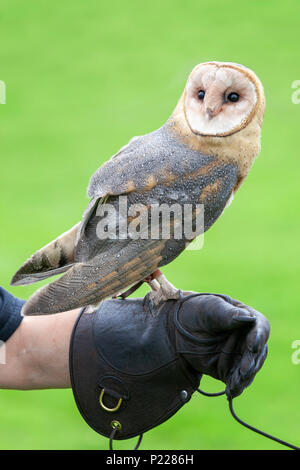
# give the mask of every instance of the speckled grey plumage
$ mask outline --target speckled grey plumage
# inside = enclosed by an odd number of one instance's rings
[[[128,205],[139,203],[147,205],[152,204],[193,204],[193,207],[201,202],[205,205],[204,226],[205,231],[216,221],[223,211],[237,182],[237,168],[234,164],[218,161],[211,155],[205,155],[191,149],[177,139],[167,124],[158,130],[134,140],[130,143],[95,172],[90,181],[88,192],[91,201],[84,215],[78,232],[74,254],[74,265],[59,279],[39,290],[26,304],[25,314],[55,313],[94,303],[127,287],[151,274],[156,268],[169,263],[183,251],[186,245],[186,240],[150,240],[131,240],[100,240],[96,234],[96,228],[99,218],[96,213],[97,205],[101,202],[101,198],[109,196],[106,201],[118,208],[118,196],[128,195]],[[217,189],[204,193],[213,183],[218,183]],[[131,260],[136,260],[131,270],[124,269]]]

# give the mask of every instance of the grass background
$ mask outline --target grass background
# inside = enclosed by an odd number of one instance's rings
[[[0,283],[8,289],[11,276],[28,256],[78,221],[87,203],[86,188],[91,174],[134,135],[142,135],[161,126],[175,107],[191,69],[198,63],[209,60],[234,61],[248,66],[256,72],[264,84],[267,103],[260,156],[230,208],[206,235],[203,250],[186,252],[164,270],[171,282],[184,289],[227,293],[262,311],[270,319],[271,329],[268,360],[252,386],[237,400],[235,407],[243,419],[283,438],[299,444],[300,440],[300,367],[291,363],[292,342],[300,337],[300,269],[299,236],[300,162],[299,149],[300,105],[291,104],[292,82],[300,77],[299,44],[300,3],[296,0],[208,1],[182,0],[123,1],[75,0],[2,0],[0,8],[0,77],[7,85],[7,104],[0,106],[1,187]],[[0,449],[107,449],[108,441],[91,430],[78,413],[70,389],[43,391],[0,391]],[[277,449],[281,447],[242,428],[230,417],[225,398],[210,399],[198,396],[169,421],[145,434],[142,449]],[[35,290],[35,286],[9,289],[14,294],[25,299]],[[212,391],[222,389],[222,384],[206,379],[206,388]],[[118,448],[132,448],[134,441],[118,443]]]

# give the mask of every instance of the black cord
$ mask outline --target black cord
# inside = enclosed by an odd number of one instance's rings
[[[201,394],[208,397],[212,397],[221,396],[225,394],[226,393],[225,390],[220,392],[212,393],[205,392],[199,388],[196,390]]]
[[[300,448],[288,443],[273,436],[260,430],[246,423],[239,418],[236,414],[233,409],[232,398],[228,398],[230,411],[234,419],[239,423],[249,429],[265,437],[275,441],[294,450],[300,450]]]
[[[277,442],[281,444],[294,450],[300,450],[300,448],[293,445],[277,438],[246,423],[239,418],[236,414],[233,408],[233,400],[231,397],[227,397],[228,399],[230,412],[233,417],[238,423],[251,430],[267,438]],[[220,396],[226,394],[225,390],[221,392],[213,393],[209,393],[205,392],[199,388],[196,390],[201,394],[205,396],[210,397]]]
[[[118,427],[114,427],[112,431],[109,439],[109,450],[113,451],[113,440],[118,430]]]
[[[115,436],[119,429],[119,427],[117,426],[115,427],[114,427],[110,436],[109,441],[109,450],[113,451],[113,440]],[[132,450],[138,450],[139,447],[141,443],[143,436],[143,434],[141,434],[134,449]]]

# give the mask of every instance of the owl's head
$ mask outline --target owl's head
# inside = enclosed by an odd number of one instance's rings
[[[247,126],[256,115],[261,125],[263,119],[264,107],[264,94],[262,85],[260,81],[253,71],[239,64],[222,62],[208,62],[197,65],[193,70],[188,79],[183,97],[183,103],[185,117],[189,127],[194,134],[201,136],[224,137],[234,134]]]

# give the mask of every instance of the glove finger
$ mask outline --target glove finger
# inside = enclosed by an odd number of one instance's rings
[[[242,380],[247,380],[251,376],[255,369],[256,365],[255,359],[251,351],[247,350],[246,350],[243,355],[240,362],[239,370]]]
[[[226,382],[226,392],[227,396],[231,396],[233,398],[241,394],[245,388],[247,388],[253,381],[256,375],[263,365],[267,356],[268,350],[267,344],[265,344],[260,354],[254,355],[249,351],[246,351],[241,360],[240,365],[235,368],[232,373],[228,378]]]
[[[256,310],[250,306],[246,305],[239,301],[231,298],[227,297],[227,301],[231,303],[236,307],[246,309],[250,315],[256,318],[256,337],[249,337],[249,348],[254,352],[259,352],[263,348],[269,337],[270,331],[270,325],[266,317]]]
[[[193,331],[194,330],[219,333],[244,326],[247,324],[252,324],[256,321],[254,315],[247,308],[234,306],[225,299],[214,295],[207,295],[203,296],[192,298],[183,304],[180,316],[186,326]]]
[[[240,341],[240,336],[238,331],[235,331],[229,335],[226,341],[223,345],[218,359],[218,363],[217,372],[219,379],[226,383],[228,378],[239,366],[241,354],[239,353],[240,349],[239,343]]]
[[[232,397],[233,398],[241,394],[245,388],[249,386],[252,382],[255,376],[253,373],[255,366],[255,364],[251,364],[251,365],[245,376],[243,376],[243,375],[238,367],[235,369],[226,382],[226,391],[227,395]]]
[[[245,387],[244,382],[245,381],[241,380],[241,376],[238,368],[234,370],[234,371],[230,376],[226,382],[226,392],[227,396],[233,398],[239,396],[243,391]]]
[[[254,353],[260,353],[263,349],[269,337],[270,330],[270,326],[268,320],[261,314],[252,309],[252,315],[255,315],[256,320],[255,324],[248,334],[246,343],[249,350],[250,350]]]
[[[266,359],[268,352],[268,346],[266,343],[262,351],[259,355],[256,361],[255,374],[260,370],[264,363]]]
[[[247,335],[247,343],[241,358],[239,367],[241,376],[243,380],[247,380],[251,375],[255,375],[256,373],[262,365],[266,357],[267,345],[265,341],[265,335],[263,335],[259,332],[256,332],[256,327],[254,327],[254,331]],[[254,343],[252,346],[252,351],[249,347],[249,335],[255,338]],[[257,344],[258,339],[259,343]],[[253,343],[253,341],[250,342]]]
[[[238,326],[243,326],[246,324],[252,324],[256,322],[256,318],[249,312],[245,309],[243,308],[233,307],[232,310],[232,327],[234,328],[235,326],[240,327]]]

